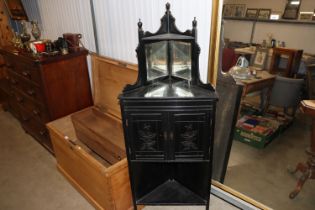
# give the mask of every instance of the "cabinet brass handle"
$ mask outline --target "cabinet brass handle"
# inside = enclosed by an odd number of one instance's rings
[[[19,103],[22,103],[24,100],[24,98],[22,97],[18,97],[16,98]]]
[[[42,131],[41,131],[38,133],[42,136],[43,136],[48,132],[44,130]]]
[[[34,115],[39,115],[40,113],[40,111],[36,109],[35,109],[32,111]]]
[[[27,94],[31,96],[35,95],[35,92],[32,88],[31,90],[27,90]]]
[[[30,118],[26,118],[24,117],[21,119],[25,122],[31,121],[30,120]]]
[[[18,83],[17,80],[13,79],[11,79],[11,84],[13,84],[14,85]]]
[[[26,77],[30,77],[30,72],[28,71],[24,71],[23,70],[22,75]]]
[[[170,134],[170,140],[173,140],[174,134],[172,131]]]
[[[165,131],[163,132],[164,140],[167,140],[167,132]]]

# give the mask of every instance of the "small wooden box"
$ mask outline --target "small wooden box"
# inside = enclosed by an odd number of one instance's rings
[[[61,172],[77,189],[81,193],[90,201],[92,205],[98,209],[111,210],[123,210],[132,209],[132,201],[129,178],[127,161],[125,157],[124,139],[121,124],[121,115],[117,97],[125,85],[135,83],[137,76],[137,67],[117,61],[92,55],[92,65],[94,100],[94,106],[57,120],[52,122],[47,125],[52,141],[57,161],[57,167]],[[104,140],[101,146],[104,151],[96,151],[105,158],[105,160],[98,155],[80,141],[80,137],[86,141],[93,139],[94,143],[101,139]],[[73,125],[72,120],[76,123],[76,133]],[[93,136],[84,137],[86,133]]]

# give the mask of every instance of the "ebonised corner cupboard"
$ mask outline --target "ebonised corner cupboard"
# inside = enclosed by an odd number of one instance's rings
[[[175,27],[175,20],[170,11],[170,5],[166,3],[166,11],[161,20],[161,25],[157,33],[143,32],[141,20],[138,24],[139,42],[137,53],[139,70],[137,82],[133,85],[127,85],[119,97],[121,106],[122,115],[131,186],[135,210],[139,204],[148,205],[204,205],[209,208],[210,185],[211,177],[213,135],[217,97],[214,88],[209,84],[204,84],[200,81],[199,74],[198,60],[200,49],[196,40],[196,32],[197,20],[192,21],[193,29],[182,33]]]

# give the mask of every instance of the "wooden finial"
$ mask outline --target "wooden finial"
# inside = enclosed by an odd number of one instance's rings
[[[170,9],[170,5],[169,1],[166,5],[166,10],[169,11]]]
[[[197,25],[196,17],[194,17],[194,19],[192,23],[193,27],[195,28]]]
[[[142,29],[142,24],[141,19],[139,19],[138,26],[139,29]]]

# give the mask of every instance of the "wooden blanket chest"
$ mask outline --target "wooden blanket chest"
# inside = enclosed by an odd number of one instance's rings
[[[93,206],[98,209],[111,210],[123,210],[132,209],[132,200],[131,196],[127,162],[125,156],[125,148],[121,122],[120,108],[117,100],[118,95],[126,84],[130,84],[135,82],[137,78],[137,67],[117,61],[92,55],[92,71],[94,106],[85,109],[73,114],[52,122],[47,125],[52,141],[57,161],[57,167],[60,171]],[[105,142],[103,145],[105,153],[101,154],[102,158],[90,148],[79,139],[86,137],[83,135],[88,135],[88,139],[101,139],[97,144],[100,143],[103,138]],[[73,122],[77,125],[75,129]]]

